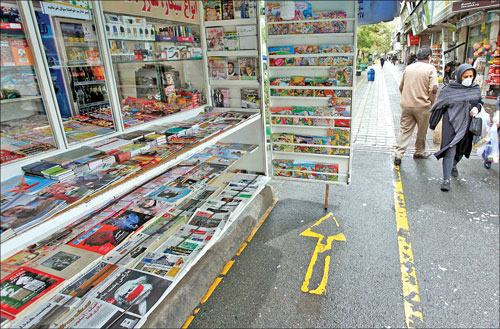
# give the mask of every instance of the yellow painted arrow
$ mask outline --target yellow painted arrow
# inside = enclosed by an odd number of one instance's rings
[[[333,213],[330,213],[320,219],[314,224],[301,233],[300,235],[304,236],[317,238],[318,240],[307,271],[301,290],[313,294],[322,295],[326,290],[326,286],[328,278],[329,267],[330,261],[330,256],[326,256],[325,261],[323,276],[321,282],[317,288],[313,290],[308,290],[309,283],[315,263],[319,254],[331,249],[332,243],[334,240],[339,241],[347,241],[343,233],[338,234],[333,236],[328,236],[325,245],[321,242],[325,236],[321,234],[312,231],[311,229],[319,224],[331,216],[337,227],[340,227],[335,217],[333,217]]]

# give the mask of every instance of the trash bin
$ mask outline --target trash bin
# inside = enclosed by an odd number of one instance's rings
[[[367,80],[370,81],[374,81],[375,77],[375,72],[373,68],[369,70],[368,69],[367,76]]]
[[[366,68],[365,64],[360,64],[360,67],[361,71],[364,71]]]

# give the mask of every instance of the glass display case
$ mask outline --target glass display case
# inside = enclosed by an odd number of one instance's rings
[[[40,33],[51,76],[53,86],[63,124],[66,137],[68,144],[82,141],[108,134],[115,131],[115,126],[108,96],[108,91],[98,41],[98,34],[95,27],[93,10],[91,6],[92,1],[33,1],[38,28]]]
[[[106,35],[109,46],[121,109],[124,128],[128,128],[163,117],[176,112],[189,110],[205,104],[205,98],[203,91],[205,86],[200,41],[200,26],[195,24],[176,22],[158,18],[124,15],[106,10],[107,3],[103,3],[104,9]]]
[[[0,104],[1,132],[0,137],[1,141],[0,160],[2,164],[56,148],[56,144],[46,112],[43,99],[41,95],[32,55],[29,41],[25,33],[23,21],[16,1],[2,1],[0,23],[1,65],[0,69],[1,77],[1,97]]]

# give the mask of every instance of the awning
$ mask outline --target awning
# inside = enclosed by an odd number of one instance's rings
[[[364,25],[375,24],[381,22],[385,22],[392,21],[394,17],[398,16],[400,9],[400,1],[370,0],[358,0],[359,9],[358,12],[358,26]]]

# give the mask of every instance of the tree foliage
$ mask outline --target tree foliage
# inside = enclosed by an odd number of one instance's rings
[[[357,34],[357,43],[358,51],[361,51],[364,58],[370,54],[380,54],[389,52],[391,49],[391,38],[392,32],[395,27],[394,22],[382,22],[376,24],[359,26]]]

